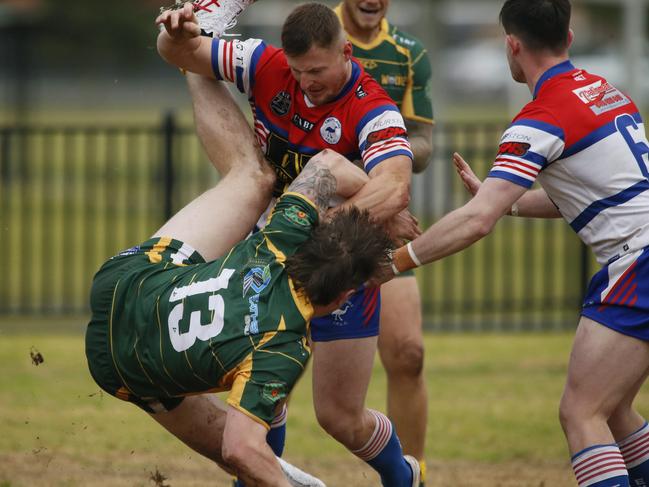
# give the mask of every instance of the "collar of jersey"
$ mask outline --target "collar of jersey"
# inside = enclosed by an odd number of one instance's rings
[[[536,99],[541,88],[544,83],[554,77],[561,74],[571,71],[575,69],[570,60],[567,60],[552,67],[545,72],[539,79],[535,87],[534,91],[533,98]]]
[[[369,50],[373,49],[386,40],[392,42],[392,39],[389,34],[389,23],[385,17],[381,20],[379,33],[377,35],[373,40],[368,43],[366,43],[352,36],[346,32],[347,37],[349,41],[356,46],[364,50]],[[333,9],[344,28],[342,13],[342,3],[341,3]]]
[[[349,93],[352,89],[358,79],[360,75],[361,71],[360,67],[354,59],[351,59],[352,71],[350,78],[336,98],[329,102],[324,105],[329,105],[338,101]],[[307,95],[304,92],[304,99],[307,107],[312,108],[316,106],[309,100]]]

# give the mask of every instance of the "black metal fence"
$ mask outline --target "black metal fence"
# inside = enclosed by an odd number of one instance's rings
[[[177,209],[218,180],[205,156],[191,126],[178,126],[171,114],[158,126],[29,126],[0,128],[0,315],[87,315],[87,294],[93,274],[106,257],[147,238]],[[425,322],[429,328],[439,330],[543,330],[564,328],[574,324],[592,264],[590,256],[564,222],[505,218],[490,236],[466,251],[418,270]],[[481,177],[486,174],[505,123],[438,125],[435,129],[435,159],[425,173],[414,178],[412,209],[425,226],[465,201],[466,195],[449,159],[453,150],[462,153]]]

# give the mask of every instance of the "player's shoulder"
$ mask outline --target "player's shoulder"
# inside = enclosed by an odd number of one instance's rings
[[[396,108],[396,105],[392,99],[378,81],[365,71],[363,70],[354,88],[353,87],[354,93],[352,99],[355,105],[362,107],[372,107],[383,104],[394,105]]]
[[[396,44],[409,50],[413,58],[417,55],[426,50],[424,45],[418,38],[411,34],[400,29],[396,26],[389,24],[388,34],[394,40]]]

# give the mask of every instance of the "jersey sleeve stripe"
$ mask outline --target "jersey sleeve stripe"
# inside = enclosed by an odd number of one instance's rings
[[[487,177],[493,177],[507,180],[520,186],[530,189],[535,181],[528,176],[521,176],[520,173],[515,173],[511,172],[506,168],[493,168],[490,172]]]
[[[256,71],[257,65],[260,58],[266,48],[265,42],[261,41],[258,46],[254,49],[250,59],[249,67],[248,72],[248,76],[246,89],[246,93],[250,94],[254,87]],[[244,80],[244,86],[246,81]]]
[[[413,160],[413,155],[411,151],[406,149],[399,149],[397,150],[391,151],[382,155],[378,155],[370,160],[366,161],[364,165],[366,173],[368,173],[375,167],[380,163],[387,159],[401,155],[405,156]]]
[[[263,41],[256,39],[226,41],[216,38],[212,40],[212,50],[211,55],[212,69],[217,80],[224,80],[234,83],[239,91],[251,96],[251,89],[254,84],[255,70],[259,60],[267,46]]]
[[[580,231],[601,212],[609,208],[623,204],[649,189],[649,181],[645,179],[626,189],[615,195],[594,202],[584,210],[569,224],[576,233]]]
[[[524,158],[518,158],[515,156],[498,156],[495,161],[511,162],[518,164],[522,167],[529,169],[536,173],[541,172],[539,171],[543,168],[543,164],[539,164],[535,163],[529,161]]]
[[[512,159],[498,158],[493,165],[496,167],[503,167],[510,168],[517,171],[535,178],[538,176],[539,169],[535,168],[534,167]]]
[[[391,149],[398,146],[402,148],[409,148],[409,144],[405,139],[401,138],[397,138],[379,142],[374,144],[362,154],[363,159],[368,159],[374,156],[376,153]]]
[[[369,111],[359,122],[356,127],[356,134],[360,141],[361,138],[361,133],[368,123],[372,121],[373,119],[387,111],[394,111],[400,114],[400,113],[396,106],[392,105],[383,105]]]
[[[221,74],[220,64],[219,47],[219,43],[221,42],[218,38],[214,38],[212,41],[211,59],[212,65],[212,69],[217,80],[222,80],[223,78]]]
[[[528,119],[520,119],[513,122],[510,126],[525,126],[534,128],[542,131],[552,135],[560,139],[565,142],[565,135],[563,129],[554,125],[544,122],[538,120]]]
[[[559,159],[563,159],[571,156],[587,148],[604,139],[615,132],[617,129],[614,121],[602,126],[576,142],[565,148]],[[632,116],[636,123],[642,123],[642,119],[639,113],[635,112]]]

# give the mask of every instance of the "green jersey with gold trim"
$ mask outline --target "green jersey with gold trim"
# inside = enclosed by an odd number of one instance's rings
[[[257,350],[292,342],[303,342],[313,310],[308,300],[296,291],[284,268],[285,257],[293,254],[309,237],[318,215],[311,202],[296,193],[286,193],[278,201],[265,228],[234,247],[223,257],[207,263],[186,244],[169,238],[156,238],[121,254],[108,261],[96,276],[91,297],[91,305],[102,306],[92,301],[105,297],[107,284],[114,286],[109,318],[110,352],[121,381],[131,394],[141,397],[176,396],[211,390],[226,390],[230,388],[231,372]],[[308,347],[300,347],[302,357],[292,357],[303,367],[308,358]]]
[[[349,35],[347,36],[353,47],[353,54],[373,78],[377,80],[398,106],[403,117],[407,120],[432,124],[434,120],[431,93],[431,83],[432,69],[426,50],[419,40],[392,25],[384,18],[381,23],[379,34],[371,43],[365,43]],[[342,22],[342,3],[334,9]]]

